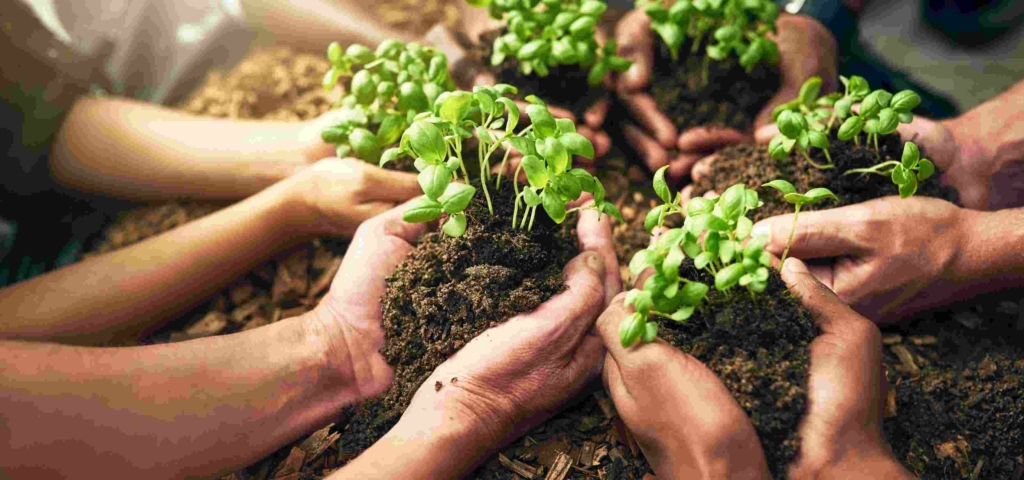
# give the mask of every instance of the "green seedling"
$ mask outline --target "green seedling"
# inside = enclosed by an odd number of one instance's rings
[[[596,40],[596,28],[607,8],[606,2],[601,0],[466,0],[470,5],[488,9],[490,16],[505,23],[506,32],[494,41],[491,63],[494,67],[500,65],[510,56],[518,61],[520,71],[525,75],[536,74],[543,77],[548,75],[552,67],[560,65],[577,65],[589,69],[588,83],[595,86],[601,84],[609,72],[622,72],[630,68],[631,62],[616,55],[617,43],[611,40],[602,48]]]
[[[766,238],[749,238],[753,224],[746,214],[762,205],[756,192],[740,184],[730,187],[720,197],[709,199],[701,197],[690,200],[684,210],[679,193],[674,198],[664,179],[665,167],[656,172],[655,191],[665,203],[655,208],[646,218],[645,227],[648,231],[663,225],[666,216],[679,214],[687,216],[683,227],[664,231],[648,249],[640,251],[632,259],[629,266],[632,275],[638,276],[649,267],[654,267],[654,274],[646,280],[642,288],[628,293],[625,303],[636,311],[620,327],[620,343],[627,348],[638,341],[651,342],[657,335],[657,325],[650,318],[659,317],[683,323],[691,317],[711,290],[708,285],[680,277],[680,268],[688,258],[697,269],[704,270],[713,276],[715,292],[729,296],[737,286],[743,287],[752,296],[766,290],[769,276],[770,255],[764,250]]]
[[[479,184],[484,193],[490,213],[494,214],[488,185],[491,180],[491,158],[501,147],[506,148],[499,172],[503,172],[511,150],[515,149],[523,155],[514,179],[524,170],[530,184],[522,188],[513,180],[516,195],[512,223],[515,228],[532,228],[538,208],[542,207],[554,222],[561,224],[569,213],[587,208],[622,219],[616,207],[605,199],[605,190],[600,182],[584,170],[572,167],[573,155],[593,158],[594,149],[590,141],[577,132],[571,120],[553,118],[545,103],[530,95],[526,112],[531,121],[530,126],[516,130],[520,123],[521,109],[508,97],[518,92],[513,86],[500,84],[492,87],[476,87],[473,93],[461,91],[442,93],[435,101],[432,110],[416,116],[411,126],[403,134],[399,146],[385,151],[381,159],[381,166],[405,155],[414,156],[420,185],[425,195],[405,212],[403,218],[409,222],[420,223],[436,220],[446,213],[450,216],[442,229],[448,236],[459,237],[465,232],[468,223],[464,212],[476,194],[463,160],[464,140],[476,136],[480,175]],[[584,191],[594,195],[594,203],[588,207],[567,208],[567,204],[579,198]],[[495,189],[502,187],[500,173],[495,182]],[[457,182],[461,171],[463,183]]]
[[[770,187],[779,191],[787,202],[795,206],[795,212],[793,225],[791,230],[783,256],[781,261],[784,263],[787,257],[795,235],[799,214],[803,206],[816,204],[827,199],[831,199],[838,202],[840,200],[831,191],[825,188],[815,188],[810,190],[803,194],[798,193],[795,187],[790,183],[784,180],[779,179],[762,185],[762,187]]]
[[[691,54],[695,54],[703,47],[707,53],[703,69],[703,78],[707,81],[708,59],[722,61],[735,53],[740,64],[749,73],[758,63],[777,64],[779,60],[778,45],[766,35],[775,31],[775,23],[779,13],[776,3],[770,0],[675,0],[666,3],[662,0],[640,0],[636,6],[643,9],[651,20],[651,27],[666,44],[674,60],[678,60],[678,52],[689,39]]]
[[[321,131],[323,141],[337,146],[336,153],[338,157],[354,156],[372,163],[378,163],[383,149],[395,144],[416,115],[428,111],[440,94],[455,89],[448,72],[448,63],[445,55],[435,49],[424,47],[417,43],[404,44],[393,40],[386,40],[375,51],[357,43],[344,50],[336,41],[328,47],[328,56],[332,66],[323,79],[324,88],[331,91],[342,78],[350,78],[346,94],[341,101],[337,123]]]
[[[826,107],[832,106],[837,99],[832,95],[818,98],[823,80],[819,77],[811,77],[802,87],[798,98],[779,107],[772,113],[780,132],[769,142],[769,152],[773,158],[780,160],[789,156],[794,149],[800,152],[809,164],[819,169],[829,169],[834,168],[829,150],[827,130],[822,122],[822,118],[831,114]],[[809,152],[811,147],[821,149],[829,163],[819,164],[811,159]]]
[[[864,174],[878,174],[890,178],[899,188],[901,198],[909,198],[916,193],[921,182],[931,177],[935,172],[935,164],[929,160],[921,158],[919,149],[915,143],[906,141],[901,161],[889,160],[869,168],[848,170],[845,174],[859,173]]]

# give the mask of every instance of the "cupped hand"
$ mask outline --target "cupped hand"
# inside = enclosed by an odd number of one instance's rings
[[[835,292],[841,300],[853,306],[859,313],[879,323],[890,322],[952,301],[957,282],[957,263],[962,254],[970,227],[965,211],[947,202],[933,198],[913,197],[906,199],[888,197],[859,204],[827,210],[800,213],[789,253],[791,257],[814,261],[809,268],[815,277]],[[784,215],[760,221],[754,228],[753,235],[766,235],[771,239],[765,249],[778,256],[783,254],[792,231],[794,215]]]
[[[810,311],[822,333],[810,345],[811,364],[808,385],[808,410],[800,426],[801,446],[796,462],[790,466],[790,477],[795,479],[812,478],[913,478],[894,458],[883,437],[882,422],[886,383],[883,372],[881,334],[876,326],[855,312],[813,276],[803,262],[797,259],[788,259],[782,268],[782,276],[791,290]]]
[[[608,353],[604,360],[603,378],[617,411],[634,436],[659,478],[722,478],[765,479],[770,477],[760,443],[750,421],[724,385],[711,371],[696,359],[661,340],[628,349],[620,346],[619,325],[631,312],[624,304],[624,296],[620,294],[598,320],[597,327]]]
[[[556,412],[598,376],[604,352],[600,339],[592,333],[593,323],[612,297],[622,289],[611,237],[611,219],[604,215],[599,221],[596,212],[584,211],[577,226],[582,253],[565,267],[567,290],[557,295],[531,313],[519,315],[475,338],[435,370],[416,393],[401,420],[390,435],[405,438],[456,431],[473,437],[472,446],[476,449],[474,461],[482,461],[487,453],[514,439]],[[437,391],[435,383],[440,382],[444,387]]]
[[[384,345],[381,298],[385,290],[385,280],[413,249],[412,243],[427,230],[427,224],[411,224],[401,221],[406,205],[401,205],[371,219],[359,226],[328,293],[312,312],[316,327],[328,344],[330,370],[341,375],[354,386],[348,392],[354,396],[343,403],[349,404],[378,395],[391,383],[394,373],[379,351]]]
[[[415,174],[382,169],[358,159],[341,159],[333,158],[323,160],[305,168],[284,181],[287,200],[299,207],[300,215],[292,219],[298,230],[317,235],[351,237],[361,223],[394,207],[398,204],[422,194]]]
[[[632,61],[634,66],[618,77],[617,87],[620,97],[641,125],[624,127],[624,132],[627,138],[639,152],[652,171],[670,164],[666,174],[670,181],[677,182],[690,173],[698,161],[724,146],[743,142],[749,138],[749,132],[740,132],[734,129],[715,127],[698,127],[679,133],[669,118],[657,108],[656,102],[647,91],[651,81],[656,42],[661,41],[650,29],[650,20],[643,10],[633,10],[617,25],[616,36],[619,43],[619,55]],[[774,108],[797,97],[803,82],[815,75],[823,78],[824,92],[835,88],[837,76],[837,43],[827,29],[811,17],[782,14],[777,21],[778,33],[772,37],[778,45],[780,54],[781,87],[756,117],[753,127],[757,128],[771,123]]]

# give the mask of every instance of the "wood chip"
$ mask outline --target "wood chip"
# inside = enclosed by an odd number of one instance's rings
[[[901,335],[897,334],[887,334],[882,336],[882,341],[883,345],[889,346],[901,343],[903,339]]]
[[[269,298],[263,295],[261,295],[248,301],[234,309],[231,314],[231,320],[237,323],[243,323],[249,317],[253,315],[270,302]]]
[[[599,466],[601,462],[608,454],[609,450],[607,445],[602,444],[598,447],[594,453],[592,462],[591,466]]]
[[[254,296],[254,286],[248,281],[242,281],[232,287],[229,292],[229,297],[232,303],[237,306],[242,304]]]
[[[304,464],[307,454],[305,451],[298,447],[293,447],[290,452],[287,458],[278,468],[275,472],[273,478],[280,480],[284,477],[294,474],[298,474]]]
[[[246,323],[240,331],[246,331],[262,327],[268,325],[269,323],[267,319],[261,316],[254,316],[250,321]]]
[[[921,346],[928,346],[937,344],[937,337],[930,335],[923,335],[921,336],[911,336],[910,341],[916,345]]]
[[[592,465],[593,460],[597,445],[593,442],[589,441],[585,441],[581,449],[580,454],[578,458],[578,463],[584,467],[588,467]]]
[[[597,400],[599,406],[602,411],[607,419],[611,419],[616,415],[612,401],[608,398],[595,392],[594,396]]]
[[[900,344],[901,345],[894,345],[890,347],[891,351],[900,359],[902,365],[897,368],[916,377],[920,375],[920,369],[915,363],[912,355],[904,345]]]
[[[185,330],[185,333],[194,337],[210,336],[218,334],[227,327],[229,322],[227,316],[220,312],[214,311],[210,311],[200,320]]]
[[[307,249],[302,248],[277,263],[277,267],[271,292],[272,300],[276,303],[281,301],[297,299],[306,295],[309,287],[309,276],[308,272],[309,262]]]
[[[887,395],[884,410],[884,418],[887,419],[895,417],[897,414],[897,394],[895,388],[888,388]]]
[[[572,459],[564,453],[560,453],[556,458],[554,463],[545,478],[545,480],[564,480],[570,471],[573,463]]]
[[[971,476],[971,480],[976,480],[979,478],[982,468],[984,464],[984,459],[981,459],[976,466],[973,471]]]
[[[530,466],[516,460],[511,460],[503,454],[499,453],[499,460],[501,464],[513,472],[527,479],[533,479],[536,474],[536,469]]]
[[[314,283],[309,292],[307,298],[312,299],[324,292],[329,288],[334,278],[339,270],[342,263],[342,257],[335,257]]]

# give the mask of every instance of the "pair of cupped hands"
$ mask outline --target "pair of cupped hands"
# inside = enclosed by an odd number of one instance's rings
[[[534,311],[517,316],[481,334],[435,370],[416,393],[404,416],[386,438],[398,446],[411,439],[442,435],[455,452],[473,452],[467,462],[452,464],[444,474],[453,478],[467,473],[496,449],[517,438],[592,388],[601,377],[618,411],[658,475],[664,478],[769,478],[762,450],[751,423],[718,378],[697,360],[662,341],[626,349],[619,342],[619,323],[628,316],[611,231],[611,219],[588,209],[581,214],[577,228],[580,254],[568,263],[564,272],[567,288]],[[871,471],[902,473],[883,440],[881,422],[886,386],[882,371],[880,333],[875,325],[854,312],[815,279],[799,260],[791,259],[782,267],[782,276],[813,314],[823,333],[812,344],[808,412],[801,426],[802,450],[791,472],[798,477]],[[404,223],[401,205],[364,223],[358,230],[329,293],[315,311],[316,321],[333,348],[332,368],[354,379],[358,400],[372,397],[388,387],[394,374],[379,352],[384,340],[380,299],[388,276],[413,249],[416,239],[428,231],[428,225]],[[445,388],[434,389],[438,380]]]

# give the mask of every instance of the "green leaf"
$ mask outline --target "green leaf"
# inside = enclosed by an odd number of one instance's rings
[[[746,198],[745,191],[746,187],[742,184],[737,184],[728,188],[719,198],[718,204],[725,219],[731,222],[739,218],[745,211],[745,204]]]
[[[548,40],[538,39],[527,43],[520,48],[516,54],[516,56],[520,61],[525,61],[544,56],[550,51],[551,44]]]
[[[653,252],[646,250],[640,250],[634,255],[629,264],[629,269],[632,275],[635,277],[639,276],[645,269],[651,266],[650,262]]]
[[[382,168],[388,163],[396,159],[402,155],[401,149],[397,148],[390,148],[385,150],[378,165]]]
[[[701,252],[694,260],[694,266],[700,270],[705,269],[709,265],[716,260],[716,255],[711,252]]]
[[[599,86],[607,75],[608,69],[608,64],[602,61],[594,64],[591,68],[588,74],[588,84],[594,86]]]
[[[687,216],[695,216],[712,213],[715,205],[715,202],[703,197],[694,197],[687,204],[686,210]],[[669,167],[663,167],[663,170]],[[655,179],[657,179],[657,175],[656,173]]]
[[[790,110],[781,112],[777,124],[781,133],[791,139],[796,139],[807,127],[806,121],[802,114]]]
[[[809,143],[816,148],[824,150],[829,148],[829,144],[827,135],[819,131],[812,130],[808,132]]]
[[[861,117],[869,119],[876,116],[881,111],[883,107],[880,103],[879,98],[881,90],[876,90],[866,97],[865,97],[861,104],[859,114]]]
[[[798,98],[806,105],[811,106],[818,97],[823,83],[822,78],[818,76],[815,76],[808,79],[801,87]]]
[[[593,17],[585,16],[579,18],[571,24],[569,30],[573,37],[579,40],[586,39],[593,36],[594,28],[596,22]]]
[[[682,323],[686,320],[692,316],[695,311],[695,307],[691,306],[682,306],[669,317],[676,322]]]
[[[834,111],[839,119],[844,119],[849,117],[852,111],[853,98],[849,97],[845,97],[835,102]]]
[[[447,169],[451,172],[457,172],[460,167],[461,167],[462,163],[459,158],[455,156],[451,156],[446,162]]]
[[[572,120],[563,118],[556,118],[556,124],[557,130],[559,135],[571,132],[576,132],[576,127]]]
[[[901,198],[908,198],[912,196],[917,192],[918,186],[918,181],[916,177],[912,175],[908,175],[907,182],[899,186],[899,190]]]
[[[633,313],[624,320],[620,325],[620,343],[624,348],[628,348],[635,344],[646,330],[645,321],[641,315],[637,313]]]
[[[878,134],[883,135],[888,135],[896,132],[899,122],[898,114],[892,108],[883,108],[879,114]]]
[[[532,123],[538,138],[554,137],[557,133],[557,125],[554,118],[546,107],[541,105],[532,104],[527,107],[527,113]]]
[[[794,139],[791,139],[780,133],[772,138],[769,144],[769,152],[772,158],[779,160],[786,158],[792,150],[796,142]]]
[[[509,98],[502,97],[495,100],[500,104],[504,105],[508,113],[506,125],[505,124],[506,133],[512,133],[519,122],[520,114],[518,106]]]
[[[651,232],[654,228],[660,225],[661,217],[663,210],[664,212],[665,207],[664,205],[660,205],[650,210],[645,219],[644,227],[647,232]]]
[[[565,202],[559,197],[557,193],[553,192],[549,189],[545,189],[542,194],[542,205],[549,216],[556,224],[560,224],[566,219],[566,213]]]
[[[908,177],[910,176],[911,172],[907,169],[901,165],[897,165],[893,170],[890,177],[893,183],[897,185],[903,185],[909,182]]]
[[[837,135],[840,140],[845,141],[851,140],[856,136],[860,134],[864,126],[864,121],[862,117],[854,115],[844,121],[839,130]]]
[[[810,203],[811,199],[805,195],[796,193],[786,194],[783,198],[789,203],[795,205],[805,205]]]
[[[435,163],[439,162],[445,158],[447,152],[447,148],[444,137],[439,129],[431,123],[421,120],[413,123],[404,135],[409,137],[408,144],[412,151],[419,157],[430,163]]]
[[[807,204],[814,204],[818,203],[827,199],[831,199],[837,202],[839,201],[839,198],[835,195],[829,189],[825,188],[815,188],[808,191],[805,195],[812,201]]]
[[[421,158],[416,158],[414,161],[414,166],[418,172],[422,172],[423,171],[430,165],[426,161]]]
[[[657,339],[658,325],[654,322],[646,322],[644,332],[642,335],[642,341],[645,343],[651,343]]]
[[[907,124],[909,124],[913,122],[913,115],[909,113],[899,113],[898,116],[900,123]]]
[[[549,181],[548,171],[544,163],[539,157],[532,155],[527,155],[521,160],[523,168],[526,172],[527,178],[531,186],[537,189],[545,188]]]
[[[593,159],[595,155],[595,151],[591,142],[581,134],[573,132],[570,132],[561,134],[558,138],[561,143],[570,154],[585,157],[583,158]]]
[[[739,218],[737,222],[735,233],[736,233],[736,238],[741,241],[746,239],[750,234],[752,230],[753,224],[752,220],[744,216]]]
[[[920,157],[920,152],[918,146],[912,142],[906,142],[905,144],[903,153],[901,159],[901,163],[904,168],[909,169],[913,168],[919,161]]]
[[[727,240],[720,243],[719,248],[719,259],[723,264],[727,264],[731,263],[736,252],[738,247],[738,243],[731,241]]]
[[[633,307],[634,311],[643,315],[647,315],[653,306],[652,294],[650,292],[642,290],[635,289],[628,292],[624,302],[625,307]]]
[[[416,83],[407,81],[402,83],[399,88],[399,98],[398,107],[400,111],[413,110],[419,112],[429,111],[430,101],[424,91],[422,86]]]
[[[741,277],[745,274],[745,270],[741,264],[732,264],[718,271],[718,272],[715,276],[715,288],[720,291],[724,291],[736,285]]]
[[[762,185],[762,187],[770,187],[775,189],[779,191],[784,195],[792,194],[797,192],[796,188],[789,182],[784,180],[779,179],[767,183]]]
[[[706,296],[710,289],[707,285],[699,282],[687,282],[680,291],[677,298],[680,300],[683,305],[690,306],[697,306]]]
[[[664,23],[657,23],[652,26],[668,47],[670,51],[677,51],[681,46],[685,40],[685,34],[683,30],[678,24],[670,22]]]
[[[667,256],[662,264],[661,273],[670,281],[675,281],[679,275],[679,268],[686,257],[684,253],[678,244],[673,244],[670,248]]]
[[[621,214],[615,205],[610,202],[601,202],[600,204],[599,211],[616,219],[625,224],[625,221]]]
[[[523,196],[524,200],[528,206],[533,207],[540,205],[542,203],[541,198],[533,187],[526,187],[523,191]]]
[[[532,155],[536,156],[538,153],[535,146],[535,142],[529,138],[516,136],[507,139],[514,149],[524,156]]]
[[[543,149],[538,142],[538,150],[543,156],[552,172],[556,175],[568,170],[570,157],[566,148],[557,138],[550,137],[543,140]]]
[[[438,219],[442,214],[442,208],[440,203],[425,197],[421,197],[412,203],[403,214],[403,221],[410,223],[424,223]]]
[[[418,176],[418,180],[421,187],[428,199],[436,200],[445,192],[448,185],[451,182],[452,176],[445,165],[431,164],[426,167]]]
[[[348,129],[340,127],[327,127],[321,133],[321,138],[325,143],[334,144],[339,144],[347,141]]]
[[[443,195],[437,200],[442,204],[443,209],[446,213],[453,214],[463,212],[468,206],[476,192],[475,187],[461,183],[453,182],[446,187]]]
[[[341,46],[338,42],[331,42],[328,47],[327,51],[327,55],[329,60],[333,65],[340,66],[342,62],[343,50]]]
[[[656,193],[665,203],[671,203],[672,199],[672,193],[665,179],[665,173],[669,167],[665,166],[656,171],[653,181],[653,186]]]
[[[349,134],[349,141],[358,158],[376,163],[380,154],[380,149],[377,143],[377,136],[365,128],[356,128]]]
[[[917,178],[919,181],[923,181],[931,177],[935,172],[935,165],[930,160],[926,159],[922,159],[918,165],[918,169]]]
[[[454,92],[443,100],[439,113],[440,117],[454,124],[459,124],[468,113],[470,109],[474,95],[466,92]]]
[[[869,84],[865,78],[858,76],[852,76],[849,80],[848,90],[852,98],[856,101],[864,99],[869,94],[870,90]]]
[[[372,49],[360,44],[352,44],[346,49],[345,56],[352,60],[355,65],[364,65],[373,61],[376,57]]]
[[[461,213],[455,215],[451,215],[442,227],[442,232],[446,235],[455,238],[461,237],[465,233],[467,225],[467,219],[465,215]]]
[[[714,34],[714,38],[719,42],[723,44],[730,44],[738,40],[742,34],[740,28],[734,25],[728,25],[717,28]]]
[[[398,141],[402,133],[404,125],[404,120],[401,116],[389,115],[384,118],[376,136],[378,145],[383,146],[391,145]]]
[[[903,90],[892,97],[890,105],[896,112],[903,113],[909,113],[921,103],[921,96],[910,90]]]

